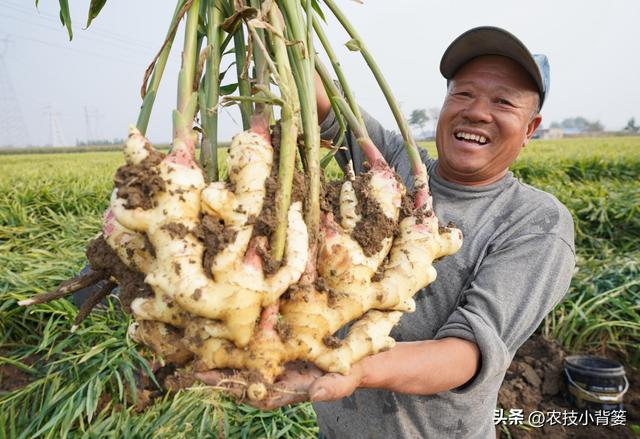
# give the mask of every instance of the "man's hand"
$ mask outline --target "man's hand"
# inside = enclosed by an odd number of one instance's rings
[[[445,339],[397,343],[394,348],[365,358],[352,365],[350,373],[346,375],[334,373],[324,374],[321,370],[310,364],[300,362],[287,364],[284,373],[278,377],[270,389],[269,395],[262,401],[244,401],[260,410],[271,410],[289,404],[307,401],[333,401],[349,396],[358,388],[377,388],[395,392],[420,395],[429,395],[449,390],[461,386],[473,378],[480,366],[480,351],[475,343],[461,339],[450,337]],[[224,390],[240,398],[244,397],[247,383],[239,380],[232,375],[221,371],[209,371],[195,374],[196,378],[210,385],[224,387]]]
[[[309,389],[310,401],[331,401],[350,396],[361,384],[363,375],[362,363],[359,362],[352,365],[349,375],[342,375],[338,373],[329,373],[321,376],[313,382]]]
[[[272,410],[290,404],[308,401],[310,396],[309,389],[316,380],[323,375],[323,371],[308,363],[296,362],[286,364],[284,373],[279,376],[271,387],[268,396],[259,402],[246,399],[242,401],[261,410]],[[208,385],[224,387],[227,392],[239,398],[243,398],[247,384],[240,381],[231,373],[215,370],[195,374],[196,378]]]

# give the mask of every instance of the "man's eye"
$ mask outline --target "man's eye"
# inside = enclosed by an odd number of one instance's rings
[[[498,98],[497,100],[496,98],[496,102],[501,105],[511,106],[512,107],[514,106],[512,102],[506,99],[502,98]]]
[[[471,93],[470,92],[466,92],[462,91],[464,92],[455,92],[454,94],[455,96],[466,97],[471,97]]]

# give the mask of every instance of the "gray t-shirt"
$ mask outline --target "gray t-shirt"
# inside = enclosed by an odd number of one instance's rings
[[[430,285],[416,294],[416,312],[404,315],[391,334],[398,342],[456,337],[475,342],[481,353],[481,365],[475,377],[461,388],[429,396],[409,395],[381,390],[359,389],[350,397],[334,402],[314,404],[322,434],[329,438],[492,438],[496,436],[493,418],[498,392],[506,371],[516,351],[536,329],[546,314],[562,299],[568,288],[575,265],[574,234],[573,221],[568,211],[554,196],[520,182],[510,173],[491,185],[470,187],[445,181],[434,172],[438,160],[430,160],[424,151],[420,153],[428,168],[435,212],[443,224],[452,221],[463,231],[464,241],[459,252],[436,263],[438,278]],[[365,113],[365,123],[370,136],[390,164],[410,186],[410,166],[399,135],[383,129],[378,122]],[[332,112],[321,125],[322,137],[336,140],[339,128]],[[363,155],[354,139],[348,141],[356,172],[362,172]],[[336,157],[344,168],[348,150]]]

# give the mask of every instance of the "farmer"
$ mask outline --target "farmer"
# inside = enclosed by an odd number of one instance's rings
[[[353,366],[349,375],[290,371],[279,384],[294,389],[308,389],[316,411],[322,437],[335,438],[417,437],[440,438],[495,438],[493,418],[499,387],[515,352],[536,329],[546,314],[562,299],[568,288],[575,264],[573,222],[567,210],[554,196],[521,183],[507,170],[531,138],[542,119],[539,112],[549,89],[549,67],[545,56],[533,56],[517,38],[502,29],[481,26],[464,33],[449,46],[442,58],[439,69],[449,84],[438,122],[436,141],[438,160],[422,157],[427,166],[436,213],[443,222],[453,221],[463,232],[465,240],[460,252],[437,263],[438,279],[416,295],[416,312],[404,315],[391,334],[398,342],[393,349],[365,358]],[[410,186],[410,167],[401,136],[384,130],[376,120],[364,114],[368,134],[392,166]],[[323,88],[318,88],[318,106],[323,138],[336,140],[340,129]],[[337,158],[343,169],[351,156],[356,173],[364,171],[364,158],[352,135]],[[299,400],[299,395],[292,392],[258,404],[265,409]]]

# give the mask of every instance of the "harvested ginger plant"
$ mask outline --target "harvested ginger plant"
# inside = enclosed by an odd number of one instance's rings
[[[25,300],[22,304],[42,303],[101,281],[101,287],[80,311],[75,325],[118,283],[123,306],[135,319],[129,330],[131,337],[163,357],[165,361],[191,372],[233,368],[251,400],[262,400],[274,390],[273,383],[290,361],[308,362],[327,372],[348,373],[352,364],[364,357],[392,347],[395,342],[388,334],[404,313],[414,311],[413,295],[436,278],[433,260],[455,253],[463,242],[460,230],[440,227],[433,212],[426,172],[403,120],[399,119],[414,170],[415,189],[412,213],[400,219],[400,208],[407,191],[364,131],[362,119],[346,83],[342,83],[343,97],[314,53],[306,28],[313,27],[324,45],[328,44],[311,8],[304,10],[297,1],[251,2],[252,8],[240,2],[182,0],[159,59],[169,46],[182,13],[188,14],[172,147],[166,155],[155,150],[144,136],[149,114],[163,65],[155,64],[137,127],[131,127],[124,151],[126,164],[117,170],[109,209],[105,212],[101,234],[90,244],[87,254],[91,268],[88,274],[64,283],[56,292]],[[322,170],[314,85],[316,70],[330,95],[337,117],[348,122],[371,167],[366,174],[348,177],[332,191],[321,191],[320,176]],[[245,131],[234,136],[227,155],[228,178],[219,180],[216,153],[217,107],[239,102]],[[220,59],[224,53],[235,53],[240,94],[220,99]],[[281,107],[278,129],[271,131],[269,124],[273,105]],[[294,177],[303,182],[304,196],[291,197]],[[198,57],[196,42],[206,37],[209,45]],[[385,83],[381,83],[395,114],[400,114]],[[207,35],[198,35],[198,19],[207,23]],[[340,340],[335,334],[346,325],[347,336]],[[193,130],[198,108],[202,127]],[[195,159],[197,143],[202,147],[200,160]],[[325,2],[333,12],[338,11],[330,0]],[[234,51],[224,48],[233,39]],[[268,85],[275,81],[279,95]],[[341,14],[337,14],[356,40]],[[359,50],[368,57],[363,43]]]

